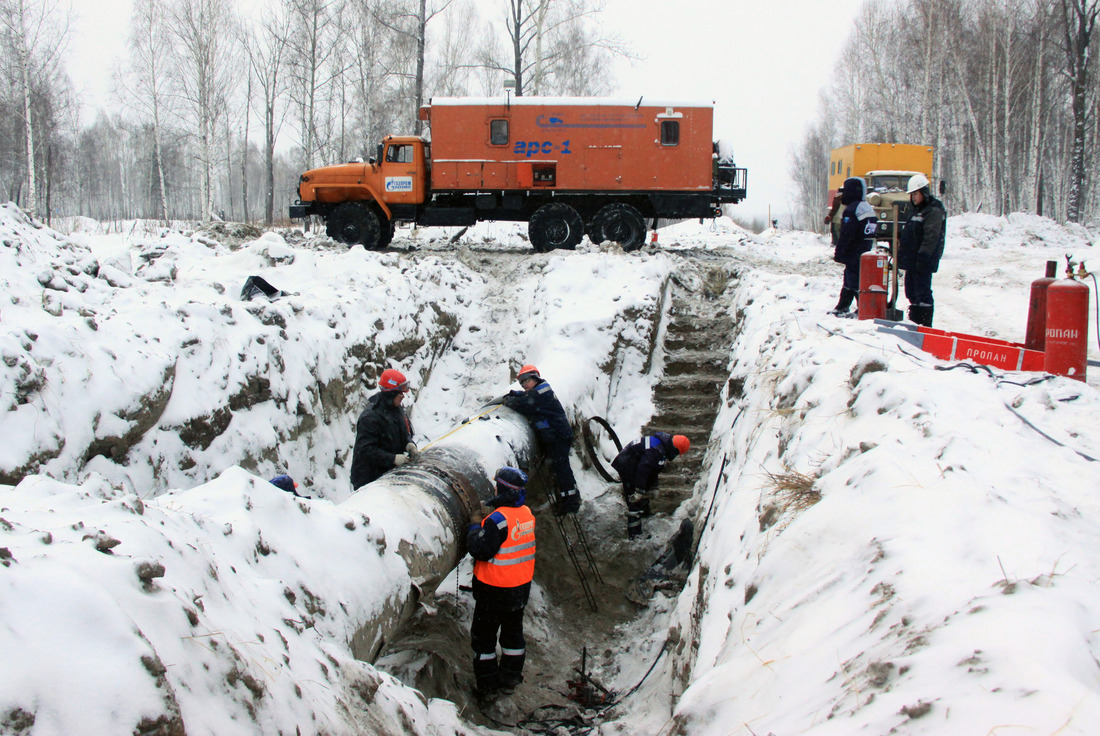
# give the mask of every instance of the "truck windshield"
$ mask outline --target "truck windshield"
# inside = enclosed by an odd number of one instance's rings
[[[910,177],[907,175],[881,175],[872,177],[869,183],[869,187],[871,191],[883,192],[896,191],[905,191]]]

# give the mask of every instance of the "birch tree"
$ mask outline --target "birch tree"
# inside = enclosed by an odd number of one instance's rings
[[[266,8],[261,16],[258,26],[248,31],[250,39],[246,45],[251,73],[260,97],[260,111],[263,120],[264,224],[271,225],[274,219],[274,184],[275,148],[285,109],[280,103],[285,86],[284,76],[286,55],[290,33],[290,18],[283,7]]]
[[[1066,216],[1070,222],[1080,222],[1086,175],[1086,137],[1090,110],[1087,103],[1092,66],[1092,42],[1100,7],[1100,0],[1058,0],[1062,23],[1063,47],[1065,54],[1065,73],[1069,81],[1072,115],[1072,146],[1070,154],[1070,175]]]
[[[311,168],[318,163],[321,144],[321,113],[327,106],[332,83],[333,51],[337,47],[333,32],[335,20],[343,8],[341,0],[285,0],[285,7],[291,19],[290,54],[293,99],[297,112],[304,168]]]
[[[199,146],[201,214],[203,221],[210,221],[213,216],[214,175],[217,126],[219,116],[223,111],[233,72],[231,47],[234,16],[230,0],[176,0],[171,15],[170,29],[178,45],[180,94],[189,109]]]
[[[171,40],[166,30],[166,18],[163,0],[136,0],[133,9],[129,42],[130,53],[128,70],[115,81],[126,102],[143,119],[150,122],[152,129],[154,182],[159,201],[159,217],[166,226],[169,220],[162,146],[163,134],[163,117],[169,97],[167,66],[171,53]]]
[[[69,16],[61,12],[58,0],[3,0],[0,4],[0,28],[5,40],[5,46],[13,52],[13,85],[18,95],[18,113],[22,127],[22,147],[25,189],[23,199],[25,209],[33,216],[38,213],[38,192],[37,169],[40,160],[36,128],[41,130],[45,122],[36,117],[36,100],[42,87],[49,85],[51,75],[56,73],[69,31]]]
[[[448,5],[447,14],[435,43],[435,63],[429,67],[429,77],[425,82],[430,95],[461,96],[471,92],[473,70],[470,61],[476,54],[476,29],[479,23],[477,9],[470,0],[460,0]]]
[[[574,88],[578,74],[591,76],[595,85],[605,82],[608,57],[614,55],[630,56],[627,48],[612,36],[603,34],[596,21],[603,9],[602,5],[585,0],[504,0],[506,49],[502,49],[495,43],[487,43],[483,48],[480,63],[488,68],[506,73],[514,79],[516,96],[562,93],[566,80],[553,75],[556,65],[568,58]]]
[[[376,21],[397,35],[405,37],[415,48],[415,63],[412,75],[413,92],[412,109],[413,126],[417,134],[421,133],[422,125],[418,117],[418,111],[423,105],[425,93],[425,64],[427,29],[430,22],[445,11],[453,0],[434,0],[430,3],[426,0],[402,0],[394,4],[376,9],[374,16]]]

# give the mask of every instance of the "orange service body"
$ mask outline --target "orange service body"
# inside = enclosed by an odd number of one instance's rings
[[[421,114],[431,122],[432,156],[431,186],[435,190],[525,190],[540,187],[572,192],[641,190],[704,191],[712,189],[713,107],[696,103],[644,102],[638,106],[614,100],[595,102],[588,98],[517,98],[509,100],[435,99]]]
[[[538,251],[575,247],[586,234],[592,241],[615,240],[627,251],[643,244],[647,223],[658,219],[713,218],[721,214],[721,204],[738,202],[745,197],[747,172],[721,156],[713,140],[713,104],[639,99],[501,97],[497,98],[437,98],[420,110],[420,118],[430,123],[430,136],[389,136],[379,145],[376,160],[321,167],[303,173],[299,185],[299,201],[290,208],[291,217],[322,216],[333,238],[374,248],[388,245],[396,222],[462,227],[483,220],[528,221],[531,243]]]

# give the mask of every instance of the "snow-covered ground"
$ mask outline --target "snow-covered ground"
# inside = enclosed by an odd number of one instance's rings
[[[533,254],[515,226],[481,224],[452,246],[445,231],[400,232],[391,252],[369,253],[296,233],[104,232],[85,222],[67,238],[29,222],[9,204],[0,209],[1,483],[0,522],[0,734],[183,733],[482,733],[448,701],[426,697],[350,654],[351,627],[374,610],[405,530],[349,512],[347,470],[354,420],[382,367],[397,366],[413,379],[413,422],[422,444],[443,435],[490,397],[504,392],[520,363],[537,363],[575,420],[607,415],[621,428],[640,428],[653,412],[651,388],[661,377],[660,353],[651,354],[666,282],[705,262],[738,278],[720,306],[738,316],[721,411],[710,439],[689,431],[708,462],[693,499],[681,511],[706,529],[684,591],[654,605],[607,646],[630,652],[595,674],[616,692],[638,691],[607,711],[584,715],[605,734],[1095,733],[1100,719],[1100,560],[1098,372],[1083,382],[1037,374],[976,371],[938,361],[862,323],[828,316],[841,280],[823,237],[789,230],[750,235],[726,220],[662,229],[660,248],[632,254],[589,244],[572,253]],[[1090,260],[1100,234],[1034,217],[950,217],[947,252],[936,280],[937,327],[1022,341],[1029,286],[1048,259]],[[575,458],[588,516],[621,515],[621,501]],[[240,287],[252,274],[292,294],[269,302],[241,302]],[[263,480],[283,471],[295,476],[310,499],[293,499]],[[536,619],[552,596],[537,595],[529,615]],[[1089,356],[1099,357],[1092,317]]]

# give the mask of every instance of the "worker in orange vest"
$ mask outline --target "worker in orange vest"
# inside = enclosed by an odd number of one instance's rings
[[[535,562],[535,518],[525,503],[528,477],[522,470],[504,466],[495,473],[496,496],[486,504],[495,509],[482,519],[470,524],[467,535],[467,548],[474,560],[473,592],[475,604],[471,629],[471,642],[474,653],[475,695],[482,702],[513,691],[523,680],[522,674],[525,658],[525,641],[523,633],[523,612],[529,597]],[[497,651],[498,631],[501,654],[498,665]]]

